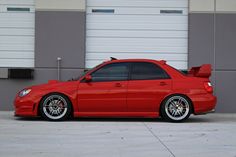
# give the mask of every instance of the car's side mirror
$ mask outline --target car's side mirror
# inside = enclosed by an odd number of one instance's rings
[[[86,75],[85,77],[85,81],[88,82],[90,82],[92,79],[91,75]]]

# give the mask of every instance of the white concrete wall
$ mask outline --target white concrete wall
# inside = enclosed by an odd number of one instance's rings
[[[192,12],[213,12],[214,10],[214,0],[190,0],[189,5],[189,11]]]
[[[189,3],[189,12],[214,12],[214,7],[216,10],[216,12],[232,12],[236,12],[236,0],[190,0]],[[215,4],[216,2],[216,6]]]
[[[236,0],[216,0],[216,11],[221,12],[236,12]]]
[[[78,10],[85,11],[86,6],[85,1],[86,0],[36,0],[36,10]]]

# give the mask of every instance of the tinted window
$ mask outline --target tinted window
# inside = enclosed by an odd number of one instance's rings
[[[133,63],[132,65],[131,80],[146,80],[161,79],[165,79],[169,78],[168,74],[161,68],[155,64],[151,63],[147,63],[141,62],[139,63]]]
[[[94,82],[109,81],[116,81],[127,80],[128,78],[128,63],[113,63],[104,66],[93,73],[91,74],[93,83]]]

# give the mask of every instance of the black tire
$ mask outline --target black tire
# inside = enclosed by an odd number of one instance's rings
[[[40,101],[40,105],[39,108],[40,114],[45,120],[54,121],[62,121],[68,119],[71,115],[72,110],[72,106],[70,101],[65,95],[58,93],[52,93],[47,95]]]
[[[165,99],[161,105],[161,115],[164,120],[172,122],[181,122],[186,120],[187,119],[188,119],[192,112],[192,104],[190,100],[186,96],[182,95],[171,95]]]

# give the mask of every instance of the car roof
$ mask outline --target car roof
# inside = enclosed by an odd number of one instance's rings
[[[110,58],[112,59],[104,62],[158,62],[160,64],[164,64],[167,62],[165,60],[161,60],[147,59],[122,59]]]

